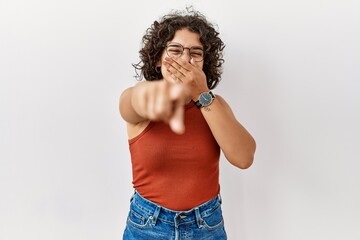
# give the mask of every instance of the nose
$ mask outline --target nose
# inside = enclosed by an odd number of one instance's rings
[[[191,59],[190,48],[185,48],[184,46],[184,50],[183,53],[181,57],[185,58],[184,59],[189,61],[190,63]],[[187,50],[189,51],[184,51]]]

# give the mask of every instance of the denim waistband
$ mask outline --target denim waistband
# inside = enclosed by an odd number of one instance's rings
[[[176,227],[181,224],[185,223],[196,222],[199,226],[202,225],[203,219],[209,215],[214,211],[220,206],[222,201],[220,194],[216,197],[204,203],[189,210],[183,211],[176,211],[168,209],[157,204],[143,197],[136,191],[135,192],[131,199],[131,203],[138,209],[149,216],[149,218],[154,226],[158,220],[172,224],[174,224]]]

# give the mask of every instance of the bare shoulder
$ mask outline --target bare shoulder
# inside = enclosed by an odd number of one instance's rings
[[[121,115],[124,119],[126,122],[127,118],[128,117],[126,117],[129,111],[129,107],[131,107],[131,96],[132,88],[134,87],[130,87],[126,89],[121,93],[119,101],[119,111]]]
[[[143,116],[142,118],[134,108],[132,101],[133,91],[134,91],[134,87],[129,87],[122,92],[120,96],[119,105],[119,110],[120,114],[124,120],[128,123],[137,124],[141,122],[146,120]]]

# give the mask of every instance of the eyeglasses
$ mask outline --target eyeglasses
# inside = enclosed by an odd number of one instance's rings
[[[185,49],[188,49],[190,57],[196,62],[200,62],[203,61],[204,57],[204,50],[199,46],[194,46],[190,48],[185,47],[180,44],[176,43],[169,43],[166,47],[166,52],[168,56],[175,59],[181,57]]]

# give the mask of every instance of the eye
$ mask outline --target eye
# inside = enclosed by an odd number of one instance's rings
[[[181,53],[181,50],[180,49],[176,49],[172,48],[168,50],[169,52],[174,53]]]
[[[190,52],[191,56],[196,57],[202,57],[204,54],[203,50],[200,48],[194,47],[196,48],[192,48]]]
[[[167,51],[172,54],[177,55],[181,54],[182,52],[182,47],[178,46],[168,46]]]
[[[193,56],[201,56],[204,54],[202,52],[194,51],[192,51],[191,54]]]

